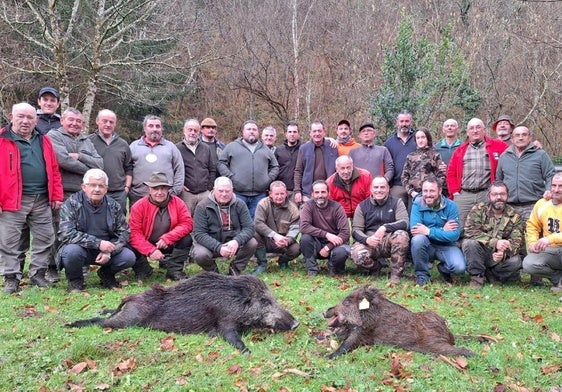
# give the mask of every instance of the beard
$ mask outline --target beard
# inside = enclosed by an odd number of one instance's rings
[[[506,204],[506,202],[504,201],[498,201],[493,203],[492,204],[492,208],[497,211],[501,211],[505,208]]]
[[[323,207],[327,205],[327,200],[329,199],[322,197],[314,199],[315,204],[319,207]]]
[[[250,137],[244,138],[244,141],[249,144],[254,144],[258,141],[257,137],[253,136],[248,136]]]

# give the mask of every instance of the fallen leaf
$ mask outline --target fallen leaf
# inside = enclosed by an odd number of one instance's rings
[[[114,370],[114,374],[117,375],[122,375],[123,373],[130,372],[136,369],[137,366],[135,361],[134,358],[127,358],[119,363]]]
[[[109,390],[111,387],[111,385],[104,383],[99,383],[101,384],[97,384],[95,387],[96,390],[100,390],[102,391]]]
[[[312,377],[311,376],[310,374],[299,370],[294,368],[288,368],[290,369],[286,369],[285,372],[308,378],[308,377]]]
[[[444,362],[452,366],[458,370],[465,373],[466,369],[462,367],[455,361],[454,361],[443,355],[439,355],[439,359],[440,359]]]
[[[233,365],[229,367],[227,371],[229,375],[230,374],[240,374],[242,372],[242,368],[238,365]]]
[[[281,283],[277,280],[276,280],[272,282],[271,285],[276,287],[280,287],[281,285]]]
[[[97,367],[95,361],[94,361],[90,359],[86,359],[85,361],[88,365],[88,368],[91,370],[96,370]]]
[[[562,367],[562,365],[558,364],[559,365],[553,365],[541,366],[541,368],[540,368],[543,373],[544,374],[548,374],[560,371],[560,370]]]
[[[561,341],[561,339],[559,335],[554,332],[552,333],[551,334],[551,339],[555,341],[560,343]]]
[[[86,362],[80,362],[72,367],[69,371],[69,373],[74,374],[78,374],[82,372],[88,365]]]
[[[515,384],[508,384],[507,386],[509,389],[510,390],[517,392],[530,392],[533,390],[523,387],[519,386]]]
[[[537,323],[542,323],[544,321],[542,315],[536,315],[535,314],[534,319]]]
[[[58,310],[52,306],[49,306],[48,305],[44,306],[44,308],[45,310],[50,312],[53,313],[58,313]]]
[[[174,336],[170,335],[169,335],[160,340],[160,349],[163,351],[172,351],[175,349],[174,342]]]

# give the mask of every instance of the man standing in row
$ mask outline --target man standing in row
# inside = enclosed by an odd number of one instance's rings
[[[338,145],[337,147],[339,156],[348,155],[350,151],[360,146],[355,140],[352,136],[352,132],[351,125],[349,121],[343,118],[338,124],[336,130],[337,139]]]
[[[464,238],[462,244],[462,249],[466,260],[467,270],[471,277],[470,287],[477,290],[482,288],[485,278],[491,283],[497,282],[520,281],[521,262],[520,249],[522,245],[524,236],[524,227],[521,218],[511,206],[507,203],[509,192],[506,184],[496,180],[490,187],[488,193],[489,202],[478,204],[472,208],[467,216],[464,228]]]
[[[276,144],[277,137],[277,133],[276,129],[272,126],[267,126],[262,130],[261,137],[261,138],[265,146],[270,149],[274,154],[276,150],[275,142]]]
[[[98,112],[96,119],[96,123],[98,130],[89,137],[98,153],[103,159],[103,167],[109,178],[108,189],[107,194],[119,203],[123,211],[126,211],[127,196],[131,188],[133,169],[133,164],[130,149],[128,143],[115,132],[117,120],[116,114],[112,111],[107,109],[103,109]]]
[[[259,139],[259,130],[256,122],[252,120],[247,120],[242,127],[242,136],[236,140],[228,144],[220,155],[217,169],[222,176],[227,177],[232,181],[237,198],[241,199],[248,207],[250,214],[253,220],[255,214],[255,210],[259,201],[265,197],[270,183],[275,180],[278,174],[279,170],[277,161],[272,151],[263,144]]]
[[[255,254],[258,266],[253,274],[258,275],[266,271],[267,263],[266,252],[272,252],[280,254],[278,263],[280,268],[288,268],[288,263],[300,254],[300,248],[296,240],[299,233],[299,218],[300,214],[297,206],[289,200],[287,190],[285,184],[280,181],[273,181],[270,186],[269,196],[261,200],[257,206],[255,218],[255,238],[258,244]]]
[[[279,172],[277,179],[283,182],[286,186],[290,199],[294,198],[293,197],[295,168],[299,149],[301,145],[300,134],[297,123],[291,120],[287,125],[285,133],[285,140],[282,146],[277,147],[274,153],[279,165]]]
[[[225,147],[224,143],[217,139],[217,124],[214,119],[210,118],[205,118],[201,123],[201,133],[200,138],[203,143],[209,146],[214,165],[216,167],[220,155]],[[218,170],[216,174],[217,178],[219,175]]]
[[[312,192],[312,184],[316,181],[321,180],[325,180],[335,172],[335,161],[339,155],[337,149],[331,147],[331,143],[327,140],[324,125],[319,121],[314,121],[310,127],[310,140],[301,146],[298,153],[294,176],[294,199],[297,205],[310,199]]]
[[[355,166],[369,171],[373,178],[379,175],[383,175],[389,183],[392,181],[394,174],[394,163],[391,155],[387,148],[383,146],[379,146],[375,144],[376,131],[374,125],[371,123],[363,123],[359,129],[359,139],[362,141],[360,146],[351,150],[349,156],[353,161]]]
[[[189,209],[190,213],[194,213],[196,205],[202,200],[207,198],[212,187],[216,176],[216,166],[213,161],[212,153],[208,145],[204,143],[200,140],[200,129],[199,122],[195,119],[189,119],[185,123],[183,128],[184,140],[176,144],[181,155],[185,169],[185,174],[183,190],[181,197]]]
[[[407,209],[401,199],[391,196],[388,182],[385,177],[379,175],[372,180],[369,198],[360,203],[355,212],[352,225],[352,234],[355,241],[351,251],[351,258],[354,263],[369,270],[376,275],[382,267],[378,259],[390,257],[391,263],[391,270],[390,285],[399,284],[409,250],[409,236],[408,231],[409,221]]]
[[[153,115],[147,115],[143,121],[144,135],[139,139],[131,143],[130,146],[133,163],[133,177],[132,188],[129,194],[130,202],[131,207],[137,201],[148,193],[145,183],[153,173],[158,172],[165,173],[172,186],[172,193],[179,196],[183,190],[185,175],[184,171],[185,169],[181,155],[175,144],[167,140],[162,136],[163,130],[161,118]]]
[[[25,102],[14,105],[9,116],[10,124],[0,131],[0,204],[0,273],[4,278],[4,293],[10,294],[19,291],[22,270],[18,257],[20,253],[19,247],[22,230],[27,224],[32,234],[32,250],[29,269],[30,284],[45,288],[50,284],[45,278],[55,234],[52,221],[52,209],[59,209],[63,199],[62,183],[55,153],[50,140],[42,135],[36,130],[37,116],[35,108]]]
[[[44,87],[40,89],[38,96],[38,104],[39,108],[37,111],[38,120],[36,128],[41,135],[46,135],[51,129],[59,129],[61,126],[60,117],[57,113],[57,111],[60,106],[60,96],[58,91],[51,87]]]
[[[350,235],[349,223],[343,207],[338,203],[329,199],[329,191],[327,183],[321,179],[312,183],[312,200],[307,201],[302,207],[300,224],[301,238],[300,245],[307,272],[307,276],[312,277],[317,275],[319,271],[317,257],[328,260],[329,274],[333,276],[345,272],[345,263],[350,254],[348,242]]]
[[[447,119],[442,126],[442,134],[445,137],[435,144],[435,150],[441,157],[442,163],[438,169],[446,173],[447,169],[453,153],[463,142],[459,139],[458,140],[459,130],[458,122],[453,119]],[[445,197],[449,197],[448,187],[445,182],[443,185],[443,194]]]
[[[449,195],[458,206],[461,228],[464,224],[466,216],[472,207],[476,204],[487,201],[487,192],[490,185],[495,179],[498,162],[501,154],[507,149],[508,145],[501,140],[488,138],[486,127],[481,119],[473,118],[467,123],[467,133],[468,139],[455,150],[447,169],[447,180]]]
[[[348,218],[352,218],[358,204],[369,197],[372,177],[368,171],[354,166],[353,160],[348,155],[341,155],[336,160],[336,173],[332,174],[326,181],[329,188],[330,199],[334,200],[341,204]]]

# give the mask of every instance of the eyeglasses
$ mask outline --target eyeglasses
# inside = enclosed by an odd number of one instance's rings
[[[85,185],[91,188],[96,189],[104,189],[108,186],[104,184],[86,183]]]

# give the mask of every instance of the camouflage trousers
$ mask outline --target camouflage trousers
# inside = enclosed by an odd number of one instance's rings
[[[352,247],[351,252],[351,259],[356,265],[374,272],[377,272],[383,267],[378,259],[383,258],[390,258],[391,262],[391,276],[401,277],[409,250],[409,236],[407,232],[403,230],[397,230],[397,231],[385,234],[377,246],[373,247],[356,242]]]

